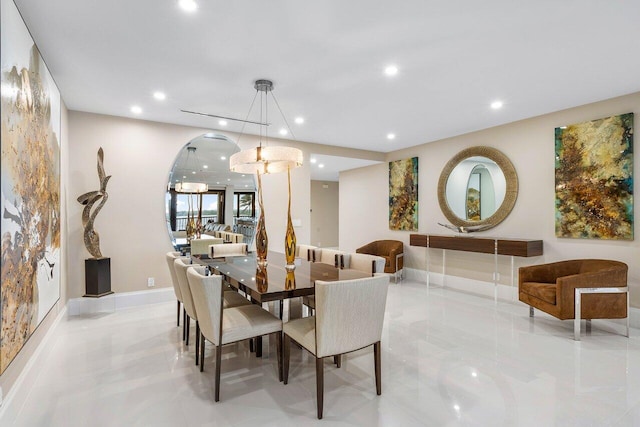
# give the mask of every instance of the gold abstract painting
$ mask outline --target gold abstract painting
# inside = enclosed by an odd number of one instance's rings
[[[418,231],[418,157],[395,161],[389,163],[389,228],[392,230]]]
[[[633,143],[634,117],[632,113],[561,127],[555,129],[555,180],[556,188],[555,211],[555,229],[557,237],[600,239],[633,240],[633,224],[634,220],[633,199]]]
[[[60,94],[13,1],[1,0],[1,129],[2,169],[1,173],[2,201],[1,209],[2,249],[0,297],[1,312],[0,329],[0,373],[4,372],[60,296]]]

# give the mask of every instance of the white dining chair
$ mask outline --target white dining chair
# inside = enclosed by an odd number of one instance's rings
[[[317,248],[313,250],[315,253],[314,258],[316,262],[333,265],[338,268],[344,268],[344,260],[343,256],[345,252],[340,250],[323,248]]]
[[[357,253],[348,253],[343,255],[344,263],[344,268],[357,270],[372,274],[377,273],[383,273],[386,261],[384,257],[373,255]]]
[[[235,256],[244,256],[248,255],[248,247],[246,243],[225,243],[221,244],[214,244],[209,246],[209,258],[221,258]]]
[[[388,274],[377,274],[370,278],[328,282],[316,281],[315,286],[316,307],[314,316],[289,321],[283,325],[284,342],[283,380],[286,385],[288,380],[290,357],[290,341],[294,341],[316,357],[317,418],[321,419],[323,415],[323,403],[324,375],[323,358],[333,356],[335,357],[373,345],[376,389],[377,394],[381,395],[381,340],[389,278]]]
[[[295,256],[299,258],[304,259],[308,261],[315,261],[315,256],[314,258],[316,246],[300,244],[296,246],[296,249]]]
[[[200,331],[202,338],[200,349],[200,371],[204,370],[204,339],[210,341],[215,347],[216,354],[215,371],[215,401],[218,402],[220,398],[220,382],[222,346],[233,343],[269,334],[276,339],[278,377],[282,380],[282,355],[281,351],[282,341],[282,321],[278,318],[255,304],[223,309],[222,300],[222,278],[218,275],[205,276],[191,268],[187,273],[189,283],[199,317]]]
[[[176,297],[177,301],[177,326],[180,326],[180,316],[182,300],[182,294],[178,282],[175,271],[174,262],[176,258],[180,257],[180,252],[175,252],[171,251],[166,253],[166,261],[170,272],[172,283]],[[183,327],[183,341],[185,337],[185,331]]]

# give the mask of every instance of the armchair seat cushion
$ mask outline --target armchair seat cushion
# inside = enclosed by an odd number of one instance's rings
[[[550,304],[555,305],[556,301],[557,288],[555,283],[526,282],[523,282],[520,287],[521,291],[522,292],[531,296],[537,298]]]

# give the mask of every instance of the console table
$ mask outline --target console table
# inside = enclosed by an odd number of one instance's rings
[[[494,254],[494,271],[493,275],[494,289],[494,300],[497,304],[498,266],[498,255],[505,255],[511,257],[511,286],[514,286],[514,257],[528,257],[539,256],[543,254],[543,240],[510,239],[504,238],[494,238],[459,236],[452,236],[421,234],[410,234],[410,245],[443,250],[443,287],[444,283],[446,260],[446,250],[454,250],[458,251]],[[427,256],[427,287],[430,283],[430,269],[429,256]]]

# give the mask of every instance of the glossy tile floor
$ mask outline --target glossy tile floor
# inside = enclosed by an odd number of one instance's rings
[[[383,338],[383,396],[375,396],[372,350],[366,349],[347,356],[340,370],[326,360],[324,420],[316,420],[314,360],[294,346],[289,385],[278,383],[274,344],[264,341],[264,357],[257,360],[244,343],[223,348],[221,401],[215,404],[212,392],[214,364],[212,348],[208,346],[204,374],[194,365],[193,344],[186,348],[175,325],[175,303],[136,308],[99,316],[70,318],[60,322],[40,374],[15,424],[21,426],[294,426],[307,425],[394,426],[640,426],[640,331],[632,329],[630,339],[617,334],[623,330],[594,320],[592,330],[576,343],[572,338],[572,322],[562,322],[538,312],[532,321],[525,305],[506,303],[493,304],[493,300],[440,288],[426,289],[425,285],[405,280],[401,285],[390,285]]]

